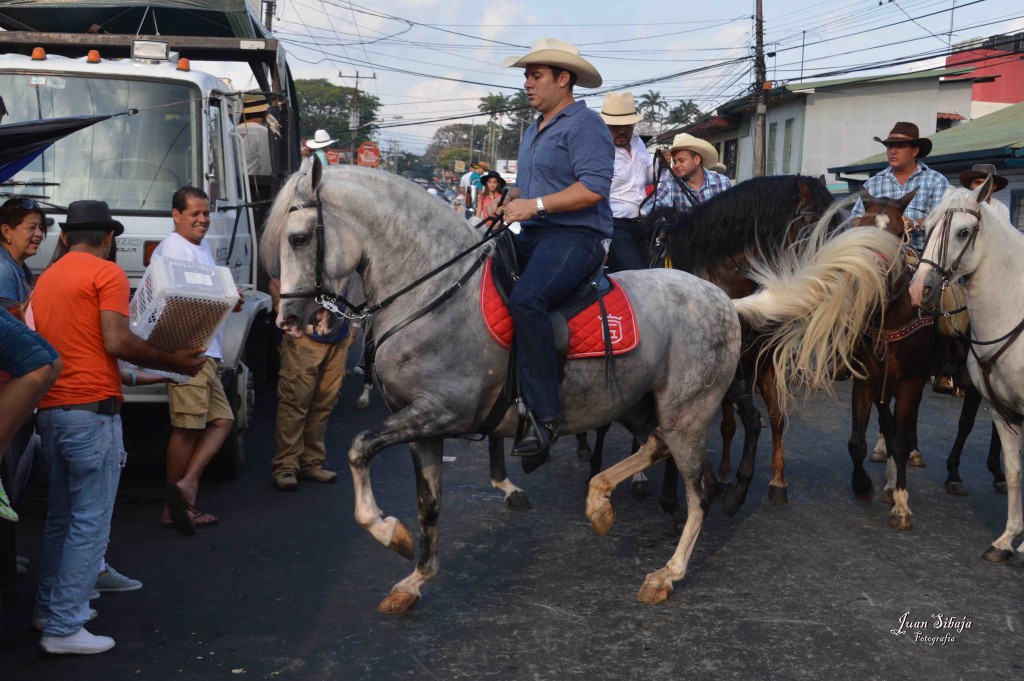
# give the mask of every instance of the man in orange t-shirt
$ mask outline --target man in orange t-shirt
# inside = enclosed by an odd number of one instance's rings
[[[37,332],[51,343],[63,359],[63,372],[39,406],[38,429],[49,468],[50,492],[34,621],[44,632],[39,645],[48,653],[91,654],[111,649],[113,638],[91,634],[82,626],[94,616],[88,605],[108,537],[113,506],[124,456],[120,415],[122,398],[118,357],[145,366],[194,376],[203,367],[202,347],[168,353],[132,334],[128,323],[130,286],[124,270],[106,259],[115,237],[124,231],[121,223],[112,219],[107,204],[101,201],[76,201],[69,205],[67,223],[61,223],[61,240],[70,251],[40,276],[33,293],[32,306]]]

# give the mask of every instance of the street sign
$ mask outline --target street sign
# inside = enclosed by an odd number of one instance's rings
[[[456,160],[454,166],[455,172],[460,173],[464,173],[466,170],[466,165],[464,161],[460,160]]]
[[[375,167],[379,166],[380,160],[380,151],[378,145],[371,141],[363,142],[357,149],[358,165],[363,166]]]

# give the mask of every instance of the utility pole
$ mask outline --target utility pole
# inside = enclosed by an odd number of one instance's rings
[[[275,10],[276,4],[276,0],[264,0],[265,12],[264,19],[264,23],[268,31],[272,31],[273,14]]]
[[[377,75],[367,77],[361,76],[357,70],[354,76],[348,76],[339,72],[339,78],[355,78],[355,83],[354,100],[353,107],[350,112],[349,124],[350,136],[350,161],[352,165],[356,165],[356,134],[360,124],[359,94],[360,96],[359,83],[360,78],[367,80],[375,80]]]
[[[755,129],[753,162],[753,176],[764,176],[766,163],[765,155],[766,137],[765,133],[766,109],[766,70],[763,39],[763,21],[762,0],[756,0],[755,35]]]

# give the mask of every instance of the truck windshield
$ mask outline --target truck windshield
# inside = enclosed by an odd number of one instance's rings
[[[196,149],[199,96],[198,88],[175,83],[79,76],[71,74],[0,74],[0,90],[10,114],[4,123],[12,123],[79,115],[122,113],[137,108],[138,114],[117,116],[75,133],[57,142],[11,179],[13,183],[25,183],[15,190],[63,206],[80,199],[104,200],[115,211],[169,211],[172,193],[184,185],[198,186]]]

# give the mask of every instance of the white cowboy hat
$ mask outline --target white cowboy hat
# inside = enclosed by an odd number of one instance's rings
[[[707,169],[711,169],[719,160],[718,152],[710,143],[687,133],[680,133],[675,136],[669,151],[670,155],[678,150],[687,150],[700,155],[702,159],[702,166]]]
[[[601,76],[594,66],[579,56],[579,50],[574,46],[566,42],[552,38],[540,38],[535,40],[529,53],[520,57],[508,57],[503,61],[502,66],[508,68],[525,67],[529,64],[539,64],[559,67],[569,71],[576,75],[578,84],[582,87],[595,88],[600,86],[603,82]]]
[[[612,126],[631,125],[635,124],[642,120],[642,116],[637,110],[634,97],[631,92],[620,93],[610,92],[605,95],[600,114],[605,123]]]
[[[317,129],[313,140],[307,140],[306,146],[311,149],[320,149],[328,146],[336,142],[336,140],[332,139],[325,129]]]
[[[726,165],[720,161],[710,168],[710,169],[718,173],[722,174],[726,173],[727,169]]]

